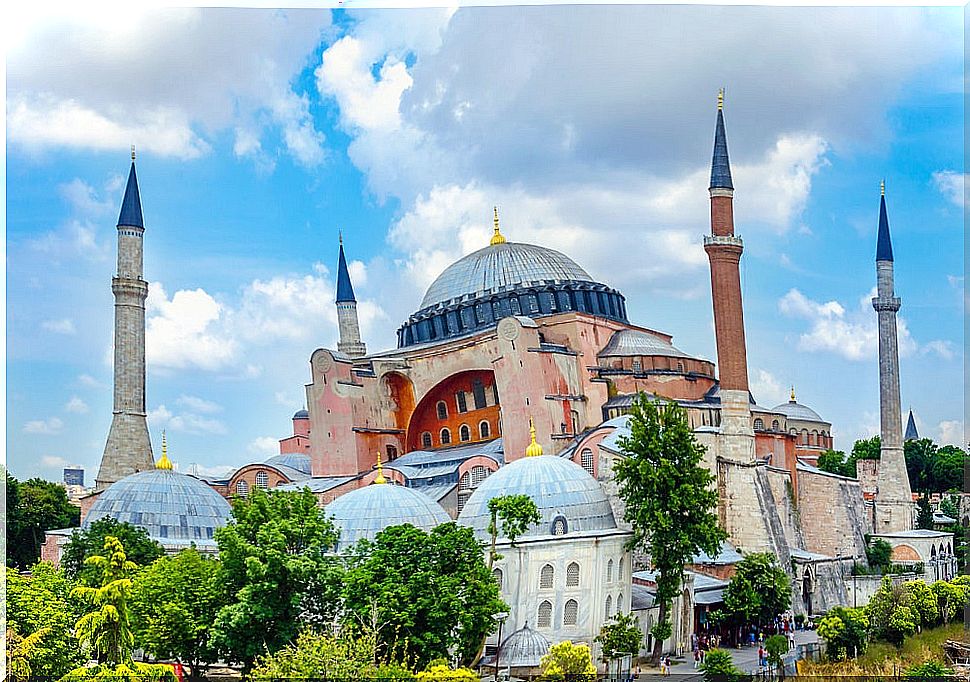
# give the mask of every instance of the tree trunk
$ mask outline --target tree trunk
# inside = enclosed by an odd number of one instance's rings
[[[652,665],[657,665],[661,657],[663,644],[663,639],[655,637],[654,648],[651,657],[651,661]],[[660,602],[660,609],[657,623],[659,624],[667,621],[670,605],[666,602]]]
[[[494,560],[496,554],[497,532],[497,511],[493,511],[491,519],[491,544],[488,561],[488,567],[491,572]]]

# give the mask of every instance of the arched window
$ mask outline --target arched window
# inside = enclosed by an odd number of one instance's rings
[[[617,577],[618,581],[622,581],[624,576],[623,577],[624,571],[624,561],[622,557],[617,561]]]
[[[809,434],[807,429],[802,429],[801,434],[801,441],[802,443],[807,445],[809,441]]]
[[[484,421],[484,420],[479,423],[479,433],[481,439],[486,439],[490,437],[490,426],[488,421]]]
[[[461,442],[468,442],[471,438],[471,434],[470,429],[467,424],[462,424],[459,429],[459,437]]]
[[[398,454],[398,450],[396,446],[389,444],[386,447],[387,461],[391,461],[395,459]]]
[[[255,484],[256,488],[263,489],[268,489],[268,475],[266,471],[258,471],[255,476]]]
[[[591,476],[595,476],[594,459],[592,450],[588,448],[584,448],[581,452],[581,465]]]
[[[552,523],[551,534],[555,536],[565,535],[568,531],[568,528],[566,520],[563,516],[557,516]]]
[[[480,465],[476,465],[470,470],[471,480],[471,487],[477,487],[490,473],[489,469]]]
[[[463,491],[471,489],[471,479],[470,472],[466,472],[460,477],[459,484],[459,490]]]
[[[757,430],[764,430],[764,423],[763,419],[759,418],[754,419],[754,429]]]
[[[642,367],[640,359],[634,359],[632,362],[632,371],[637,373],[641,372]]]
[[[436,406],[437,410],[437,416],[439,420],[444,420],[448,418],[447,406],[444,401],[438,401]]]
[[[612,559],[607,562],[606,571],[606,582],[610,584],[613,580],[613,571],[614,563]]]
[[[622,593],[617,596],[616,603],[616,612],[618,616],[623,610],[623,597]]]
[[[780,424],[778,420],[773,420],[772,425],[772,430],[774,431],[778,431],[780,427]]]
[[[422,446],[425,448],[431,448],[433,445],[432,440],[432,436],[430,432],[423,432],[422,435]]]
[[[448,428],[443,428],[440,432],[440,441],[442,445],[450,444],[451,440],[451,434]]]
[[[236,482],[236,494],[241,497],[247,497],[249,488],[248,484],[245,480],[241,480]]]
[[[608,621],[612,615],[612,596],[608,595],[606,599],[605,606],[605,617]]]
[[[564,606],[563,619],[563,626],[574,626],[577,624],[578,604],[576,600],[570,599],[566,601]]]
[[[500,591],[503,589],[503,571],[499,568],[495,568],[493,571],[493,576],[497,584]]]
[[[575,562],[571,562],[567,567],[566,578],[566,587],[578,587],[580,583],[580,568],[579,564]]]
[[[554,582],[554,567],[550,564],[546,564],[541,568],[539,585],[540,589],[552,589]]]
[[[552,619],[552,604],[546,600],[539,605],[537,622],[538,628],[550,628]]]

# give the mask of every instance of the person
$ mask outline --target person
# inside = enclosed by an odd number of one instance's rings
[[[758,652],[758,662],[759,668],[765,668],[765,650],[763,647],[759,647]]]
[[[794,632],[790,630],[787,634],[788,637],[789,649],[795,649],[795,645],[796,647]]]
[[[701,648],[699,654],[700,652],[700,661],[701,665],[703,665],[705,657],[705,648]]]
[[[699,649],[695,649],[693,653],[694,663],[694,669],[698,669],[700,662],[700,651]]]
[[[670,657],[668,654],[665,659],[666,666],[667,676],[671,676],[671,664]]]

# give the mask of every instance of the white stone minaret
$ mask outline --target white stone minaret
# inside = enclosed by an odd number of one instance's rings
[[[901,304],[894,291],[894,264],[884,190],[883,186],[880,207],[876,257],[877,295],[871,300],[878,317],[878,329],[880,393],[881,448],[875,500],[875,516],[874,531],[878,534],[912,529],[913,522],[911,489],[904,457],[903,445],[896,316]]]
[[[357,305],[343,249],[342,236],[339,240],[339,251],[336,296],[336,303],[339,333],[338,350],[353,358],[366,356],[366,347],[361,338],[357,310]]]
[[[146,419],[145,304],[149,286],[143,278],[143,244],[144,226],[134,161],[135,155],[132,147],[132,162],[118,223],[118,251],[117,274],[112,280],[112,290],[115,300],[114,365],[114,398],[112,422],[96,480],[96,487],[101,490],[129,474],[154,468],[154,461]]]

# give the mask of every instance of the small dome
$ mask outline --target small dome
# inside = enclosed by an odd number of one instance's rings
[[[789,402],[780,404],[774,407],[771,411],[783,414],[789,419],[804,421],[824,422],[820,415],[812,409],[791,399]]]
[[[568,281],[593,281],[589,274],[571,259],[558,251],[535,245],[519,243],[505,242],[485,247],[462,258],[446,268],[429,287],[420,306],[422,310],[431,306],[466,297],[476,298],[490,293],[523,287]]]
[[[688,358],[689,356],[678,349],[661,337],[644,331],[631,329],[625,329],[615,332],[608,343],[597,355],[601,357],[632,356],[664,356]]]
[[[484,480],[467,501],[457,519],[459,523],[473,528],[480,539],[487,540],[490,517],[488,502],[494,497],[510,494],[527,494],[538,507],[541,519],[538,525],[533,525],[522,535],[531,537],[558,534],[613,529],[617,527],[610,503],[600,484],[580,466],[570,460],[552,454],[522,458],[504,466]]]
[[[310,456],[302,453],[288,453],[273,456],[265,460],[265,464],[276,466],[287,466],[308,475],[312,475]]]
[[[194,543],[201,547],[215,547],[214,531],[228,522],[231,512],[228,502],[207,484],[193,477],[172,470],[156,469],[136,473],[119,480],[100,494],[85,518],[82,527],[86,529],[97,520],[107,517],[144,528],[151,538],[165,545]]]
[[[543,656],[549,653],[551,643],[543,634],[531,629],[528,624],[514,632],[502,643],[499,663],[500,667],[521,668],[530,668],[539,667]]]
[[[369,485],[344,494],[326,506],[325,510],[340,532],[337,550],[344,551],[363,537],[372,541],[379,532],[390,526],[409,524],[426,531],[451,520],[442,507],[422,492],[399,485],[385,483]]]
[[[309,414],[307,409],[302,409],[293,414],[293,420],[299,419],[303,420],[304,419],[309,419]]]

